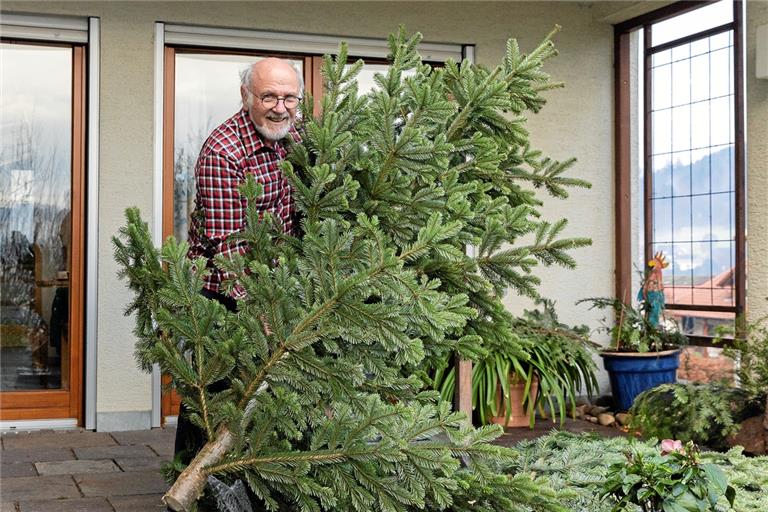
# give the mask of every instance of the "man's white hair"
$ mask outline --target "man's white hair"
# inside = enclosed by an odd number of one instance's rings
[[[252,95],[251,88],[253,67],[258,61],[250,64],[240,72],[241,86],[245,88],[248,93],[248,99],[249,97],[247,108],[252,108]],[[299,94],[302,94],[304,90],[304,81],[302,72],[296,67],[292,63],[288,62],[295,71],[299,87]]]

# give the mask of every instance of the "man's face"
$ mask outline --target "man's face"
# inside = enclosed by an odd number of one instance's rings
[[[286,136],[295,118],[297,107],[287,108],[282,100],[272,107],[265,106],[261,99],[267,96],[282,97],[292,96],[300,97],[301,93],[299,84],[295,70],[288,64],[277,59],[266,59],[256,64],[252,70],[251,91],[241,88],[241,92],[244,104],[247,108],[249,115],[259,133],[267,139],[273,141],[281,139]]]

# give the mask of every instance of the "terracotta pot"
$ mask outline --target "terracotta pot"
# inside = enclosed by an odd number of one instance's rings
[[[509,379],[509,384],[512,410],[508,421],[506,419],[506,403],[503,399],[503,394],[500,383],[498,386],[496,402],[499,412],[499,416],[490,416],[491,423],[501,425],[505,427],[530,427],[531,419],[535,411],[534,405],[538,391],[538,378],[534,377],[531,383],[530,394],[532,398],[527,405],[527,411],[523,404],[524,398],[525,382],[515,374],[510,374]]]

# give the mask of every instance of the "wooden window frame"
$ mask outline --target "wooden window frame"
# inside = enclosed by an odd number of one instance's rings
[[[681,1],[615,25],[614,34],[615,180],[615,221],[616,229],[615,252],[615,296],[624,302],[631,302],[632,267],[631,230],[631,142],[632,134],[630,104],[631,89],[630,76],[630,34],[636,30],[644,30],[644,82],[639,89],[643,94],[641,101],[645,102],[644,111],[648,111],[650,99],[650,28],[653,24],[713,3],[712,1]],[[734,18],[732,22],[671,41],[657,46],[655,51],[674,46],[727,30],[734,30],[734,94],[735,138],[734,142],[735,232],[735,306],[677,305],[668,305],[668,309],[698,311],[728,311],[736,314],[738,328],[746,309],[746,219],[744,113],[744,95],[743,0],[734,0]],[[652,249],[649,232],[652,228],[653,215],[650,196],[650,167],[651,123],[650,116],[646,115],[644,121],[644,139],[643,158],[645,168],[644,199],[644,252],[646,259],[650,259]],[[692,345],[713,346],[713,336],[688,335],[689,340]]]
[[[62,376],[66,370],[70,376],[68,389],[49,390],[9,391],[0,392],[2,403],[0,407],[0,419],[4,421],[26,420],[63,419],[75,418],[79,426],[84,422],[83,393],[84,322],[85,314],[85,230],[86,152],[87,100],[86,95],[87,49],[84,44],[72,43],[51,43],[42,41],[1,38],[3,43],[72,48],[72,110],[71,155],[71,205],[72,229],[70,269],[69,308],[68,313],[70,345],[68,367],[62,362]]]

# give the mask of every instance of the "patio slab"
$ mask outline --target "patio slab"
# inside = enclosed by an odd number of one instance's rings
[[[121,470],[112,460],[74,460],[72,461],[44,462],[35,463],[35,467],[40,475],[51,475],[97,473],[114,472]]]
[[[19,503],[19,512],[113,512],[113,508],[109,502],[104,498],[76,498],[74,499],[50,500],[37,500],[23,501]]]
[[[115,496],[163,493],[169,488],[158,471],[150,471],[119,472],[96,474],[73,475],[80,490],[84,496]]]
[[[0,487],[2,490],[0,497],[3,503],[16,501],[27,500],[31,498],[52,500],[56,500],[66,498],[79,498],[81,495],[77,488],[73,479],[70,475],[57,475],[55,476],[16,477],[0,478]]]
[[[167,509],[161,501],[162,494],[153,494],[149,495],[118,496],[108,498],[116,512],[165,512]]]

